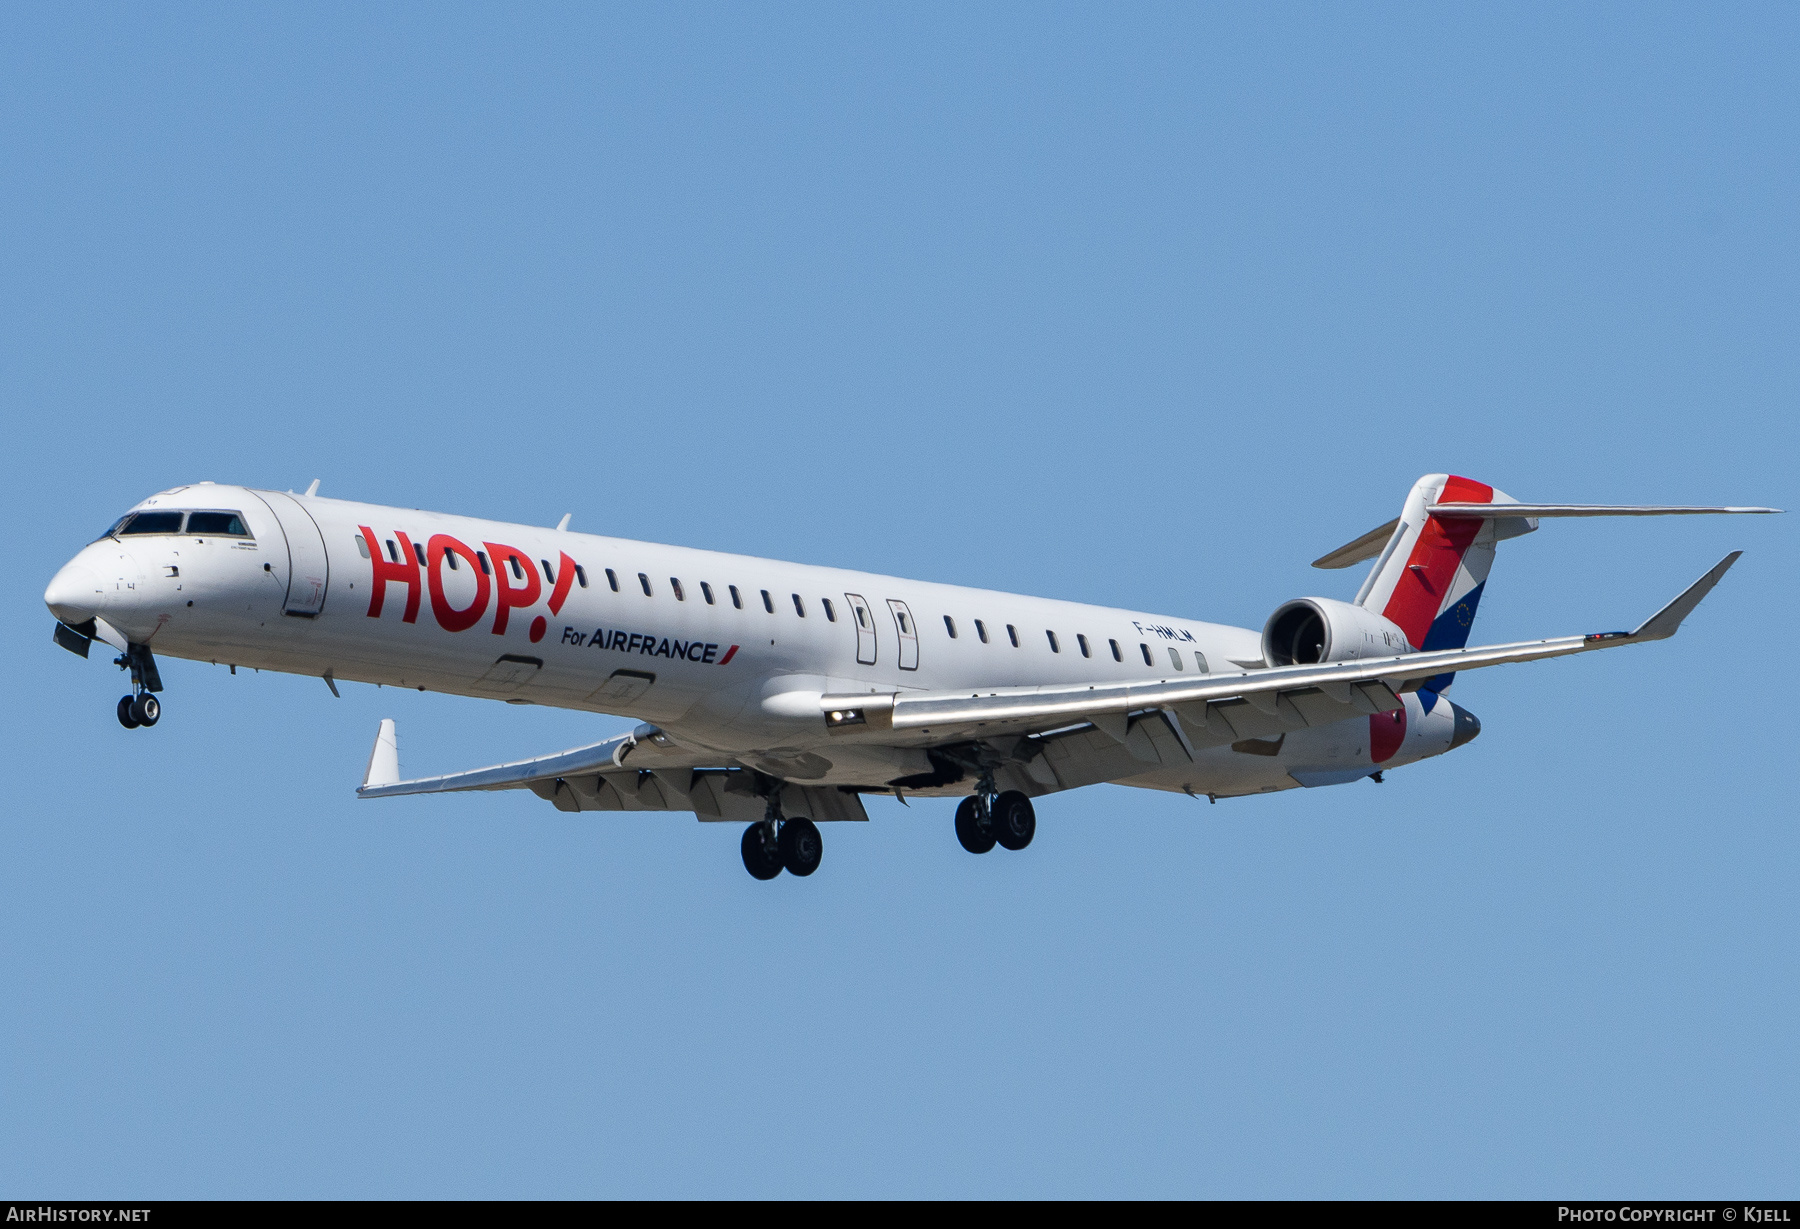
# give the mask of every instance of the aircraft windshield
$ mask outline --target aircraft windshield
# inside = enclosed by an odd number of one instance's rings
[[[128,515],[115,524],[105,536],[174,535],[183,533],[185,520],[185,533],[194,536],[228,536],[248,538],[252,536],[239,513],[232,511],[154,511]]]
[[[183,513],[174,511],[156,511],[136,514],[116,531],[122,536],[134,535],[167,534],[176,534],[180,532]]]
[[[189,513],[186,532],[190,535],[229,536],[251,536],[238,513],[226,511],[197,511]]]

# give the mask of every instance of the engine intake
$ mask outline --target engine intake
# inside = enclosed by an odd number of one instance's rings
[[[1262,641],[1264,660],[1269,667],[1315,664],[1393,656],[1414,651],[1401,628],[1386,618],[1361,606],[1325,598],[1304,598],[1290,601],[1278,608],[1264,626]]]

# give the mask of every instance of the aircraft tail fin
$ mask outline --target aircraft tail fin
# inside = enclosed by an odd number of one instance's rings
[[[1315,567],[1339,570],[1374,557],[1375,561],[1354,601],[1395,623],[1417,651],[1465,648],[1498,542],[1537,530],[1540,518],[1559,517],[1770,513],[1779,509],[1737,506],[1525,504],[1485,483],[1454,475],[1432,474],[1420,478],[1411,489],[1399,517],[1315,561]],[[1434,693],[1447,688],[1453,676],[1443,675],[1429,681],[1421,690]]]
[[[1517,501],[1488,485],[1457,476],[1438,474],[1422,476],[1414,485],[1355,601],[1398,625],[1416,650],[1465,648],[1492,562],[1496,542],[1536,530],[1538,523],[1534,518],[1502,514],[1499,510]],[[1439,510],[1438,504],[1480,505],[1482,516]]]

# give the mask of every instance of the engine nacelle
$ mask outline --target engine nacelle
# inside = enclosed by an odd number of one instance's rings
[[[1269,667],[1313,664],[1395,656],[1413,651],[1403,631],[1389,619],[1358,605],[1325,598],[1294,599],[1278,608],[1264,626],[1262,641],[1264,660]]]

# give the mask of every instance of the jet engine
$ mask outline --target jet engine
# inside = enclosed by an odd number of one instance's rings
[[[1403,631],[1386,617],[1360,606],[1336,600],[1316,597],[1291,600],[1277,609],[1264,626],[1262,641],[1264,660],[1269,667],[1313,664],[1395,656],[1413,651]]]

